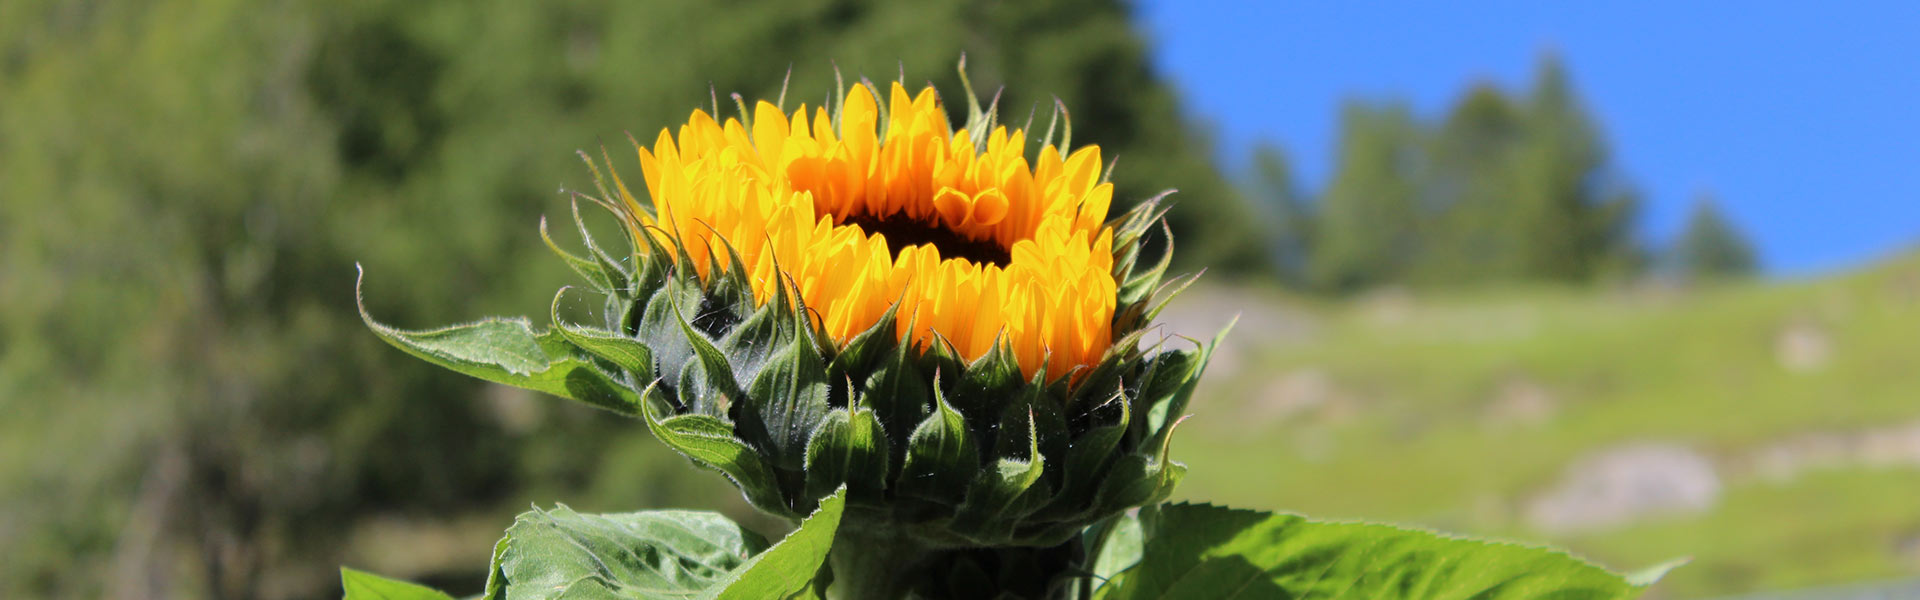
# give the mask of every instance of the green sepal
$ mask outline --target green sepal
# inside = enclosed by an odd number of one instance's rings
[[[1173,373],[1159,378],[1174,386],[1171,392],[1160,398],[1155,398],[1154,403],[1145,416],[1151,437],[1144,443],[1149,446],[1164,446],[1173,429],[1171,423],[1184,416],[1186,407],[1211,357],[1237,322],[1237,316],[1220,330],[1209,344],[1200,349],[1198,356],[1193,358],[1189,369],[1174,369]]]
[[[633,313],[641,313],[645,308],[644,301],[653,297],[667,284],[673,270],[674,260],[673,254],[663,246],[648,231],[642,230],[637,233],[641,243],[636,245],[636,251],[638,266],[633,277],[633,287],[630,292],[636,303]]]
[[[583,278],[596,291],[612,294],[619,289],[598,262],[577,256],[559,247],[550,236],[546,219],[543,214],[539,223],[539,232],[543,241],[552,252],[559,256],[568,267]]]
[[[963,415],[948,402],[940,389],[937,373],[934,388],[935,410],[915,428],[908,439],[906,456],[895,486],[901,495],[957,504],[963,497],[962,492],[981,463],[975,443]]]
[[[1073,440],[1065,455],[1064,465],[1059,469],[1063,474],[1062,483],[1052,502],[1041,515],[1065,518],[1089,510],[1094,493],[1114,459],[1115,451],[1128,431],[1130,415],[1129,402],[1117,395],[1108,402],[1095,409],[1095,415],[1109,407],[1118,413],[1117,420],[1092,427]]]
[[[616,261],[599,247],[581,217],[577,197],[570,204],[573,219],[584,244],[588,249],[603,276],[607,278],[610,290],[618,292],[628,287],[627,277]],[[618,219],[624,219],[619,210],[601,201],[594,201],[610,212]]]
[[[1024,382],[1021,369],[1011,345],[1001,336],[997,336],[989,351],[968,365],[957,383],[953,396],[954,402],[959,408],[977,416],[990,417],[997,415],[997,408],[1013,403],[1014,393]]]
[[[829,381],[839,382],[847,379],[855,373],[870,372],[878,361],[896,346],[897,313],[901,302],[895,301],[871,327],[856,335],[840,348],[828,365]]]
[[[633,390],[621,384],[553,331],[535,332],[527,320],[494,318],[430,330],[399,330],[374,321],[360,299],[357,282],[356,299],[363,321],[378,337],[409,354],[445,368],[484,380],[534,390],[577,401],[629,416],[640,413],[640,397]]]
[[[1147,334],[1148,330],[1136,330],[1122,337],[1109,346],[1099,361],[1088,367],[1081,367],[1086,373],[1072,388],[1067,402],[1073,406],[1082,406],[1091,401],[1103,401],[1111,396],[1113,391],[1121,387],[1123,378],[1127,373],[1128,368],[1138,363],[1141,352],[1137,347],[1140,340]]]
[[[748,387],[746,398],[759,421],[764,424],[776,468],[799,472],[805,467],[809,439],[816,426],[829,410],[829,386],[822,358],[804,336],[798,336],[779,353],[773,356]]]
[[[1141,318],[1143,322],[1151,322],[1177,297],[1196,282],[1205,273],[1203,271],[1183,275],[1164,282],[1156,288],[1150,298],[1150,302],[1144,302],[1136,306],[1146,306],[1145,311]]]
[[[550,310],[554,330],[571,344],[634,374],[639,379],[637,383],[644,385],[651,382],[653,366],[652,351],[647,346],[632,338],[601,329],[583,327],[579,328],[571,327],[561,320],[558,313],[561,299],[569,288],[563,287],[556,295]]]
[[[663,379],[666,384],[675,386],[675,402],[683,411],[691,406],[692,399],[683,397],[688,393],[679,388],[679,378],[688,364],[694,360],[694,350],[683,330],[675,307],[682,304],[699,305],[702,293],[696,282],[684,277],[669,277],[657,292],[646,299],[643,313],[636,332],[636,338],[651,350],[654,360],[654,367],[651,376]]]
[[[1162,351],[1147,359],[1143,365],[1139,380],[1133,388],[1129,399],[1133,409],[1146,416],[1134,424],[1136,438],[1143,441],[1155,436],[1165,424],[1169,414],[1178,415],[1173,410],[1178,395],[1194,375],[1199,363],[1199,351],[1188,349]]]
[[[791,517],[797,516],[789,508],[772,471],[753,449],[735,437],[732,427],[720,419],[705,415],[695,414],[662,417],[656,402],[649,402],[644,414],[649,429],[659,440],[699,465],[722,473],[740,489],[748,502],[757,508],[776,515]],[[649,388],[649,396],[658,398],[657,388]]]
[[[1160,287],[1161,281],[1171,264],[1174,241],[1170,228],[1162,222],[1166,247],[1162,249],[1159,260],[1152,266],[1136,272],[1130,272],[1118,280],[1117,305],[1131,306],[1141,304],[1153,296]],[[1142,320],[1141,325],[1151,321],[1151,315]]]
[[[922,371],[945,375],[943,382],[949,386],[957,386],[958,379],[966,372],[968,363],[960,355],[952,343],[938,331],[932,331],[930,338],[926,342],[926,348],[922,350],[919,358],[922,366]],[[957,387],[948,387],[940,391],[951,394]]]
[[[1091,576],[1087,581],[1088,590],[1097,595],[1103,587],[1114,581],[1119,574],[1138,564],[1144,552],[1144,532],[1138,515],[1130,513],[1120,513],[1089,526],[1081,535],[1082,542],[1088,553],[1087,568]],[[1151,511],[1154,507],[1148,507],[1142,511]]]
[[[1160,444],[1153,448],[1153,454],[1131,454],[1120,458],[1108,472],[1095,495],[1095,505],[1102,511],[1116,511],[1161,501],[1168,497],[1187,471],[1186,466],[1170,459],[1170,435],[1160,437]],[[1169,434],[1177,423],[1166,428]]]
[[[695,412],[713,415],[726,414],[728,405],[734,400],[747,397],[740,388],[729,361],[706,335],[697,330],[685,317],[678,303],[673,303],[672,310],[683,336],[696,359],[686,364],[680,377],[681,386],[678,390],[681,402]]]
[[[1012,533],[1009,526],[1002,529],[1004,517],[1028,489],[1041,479],[1044,469],[1044,458],[1040,451],[1038,434],[1032,416],[1029,412],[1024,429],[1026,444],[1024,460],[1003,456],[996,460],[992,467],[979,472],[968,487],[965,500],[958,510],[950,527],[955,532],[982,541],[985,546]],[[1003,430],[1001,434],[1003,440],[1016,437]]]
[[[719,348],[733,366],[734,374],[741,381],[750,382],[755,381],[776,355],[786,350],[793,342],[795,335],[793,326],[792,307],[782,298],[767,302],[751,313],[717,342]]]
[[[884,429],[897,436],[903,432],[913,432],[931,412],[930,386],[912,355],[911,344],[902,339],[865,380],[860,400],[871,405],[883,420]],[[893,464],[903,464],[909,443],[893,443],[891,448]]]
[[[1114,231],[1113,244],[1115,251],[1112,274],[1116,282],[1126,282],[1133,276],[1141,253],[1144,248],[1143,237],[1158,223],[1163,223],[1163,218],[1172,206],[1166,200],[1174,191],[1167,190],[1140,202],[1126,212],[1107,221],[1104,225]],[[1170,257],[1172,253],[1163,253],[1163,260]]]
[[[883,492],[890,459],[889,443],[883,427],[872,410],[856,406],[853,410],[843,408],[830,410],[820,421],[808,443],[806,457],[806,495],[810,498],[822,497],[843,484],[864,497],[877,498]]]
[[[716,231],[714,238],[718,240],[727,257],[728,265],[724,272],[717,267],[721,265],[710,264],[707,285],[707,294],[710,299],[718,300],[721,306],[728,308],[729,312],[736,315],[748,315],[756,312],[758,305],[749,277],[750,273],[736,249],[726,238],[719,236]],[[717,261],[717,256],[709,259]]]

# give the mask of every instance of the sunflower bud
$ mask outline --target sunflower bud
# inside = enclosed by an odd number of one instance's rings
[[[754,507],[796,519],[844,483],[850,491],[844,527],[925,549],[1062,545],[1093,522],[1166,497],[1185,472],[1169,455],[1170,435],[1208,358],[1205,350],[1142,347],[1153,317],[1192,277],[1163,281],[1172,243],[1151,265],[1142,260],[1146,236],[1160,226],[1165,206],[1157,196],[1108,221],[1112,193],[1096,146],[1071,150],[1068,126],[1055,146],[1052,123],[1031,159],[1026,131],[1000,126],[967,89],[969,123],[956,131],[931,87],[913,96],[895,82],[884,105],[875,86],[851,85],[836,106],[788,111],[764,101],[722,122],[702,110],[648,146],[635,141],[647,195],[636,197],[617,173],[590,160],[600,194],[582,196],[618,216],[630,250],[616,259],[580,227],[590,252],[583,256],[553,248],[606,299],[603,324],[596,327],[560,323],[549,333],[525,333],[551,365],[569,364],[565,376],[515,371],[512,377],[455,366],[465,372],[563,395],[642,417],[655,436],[696,463],[728,476]],[[401,333],[374,325],[390,342],[444,365],[455,352],[420,345],[437,332]]]

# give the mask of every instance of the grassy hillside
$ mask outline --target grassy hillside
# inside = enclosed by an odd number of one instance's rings
[[[1202,391],[1174,452],[1194,468],[1180,492],[1190,499],[1297,511],[1323,517],[1383,519],[1492,536],[1552,541],[1619,568],[1636,568],[1684,555],[1695,559],[1659,587],[1657,597],[1682,598],[1920,574],[1920,256],[1910,256],[1852,273],[1803,281],[1765,282],[1707,289],[1644,288],[1599,294],[1539,288],[1440,296],[1384,294],[1334,306],[1241,290],[1204,289],[1178,302],[1173,327],[1191,335],[1209,325],[1207,315],[1246,311],[1227,354]]]

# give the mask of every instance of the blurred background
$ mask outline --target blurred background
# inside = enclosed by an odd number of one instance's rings
[[[366,266],[368,309],[390,323],[415,328],[497,314],[539,314],[570,274],[537,240],[540,216],[564,217],[564,190],[591,184],[574,151],[607,146],[615,162],[637,172],[625,134],[647,139],[719,93],[773,98],[791,67],[790,103],[826,98],[834,72],[933,82],[955,103],[960,53],[984,95],[1004,84],[1003,119],[1017,124],[1058,97],[1073,112],[1075,139],[1119,155],[1118,196],[1136,200],[1173,186],[1179,267],[1209,274],[1168,313],[1169,331],[1203,337],[1240,313],[1174,452],[1192,467],[1183,498],[1557,543],[1622,570],[1692,556],[1653,596],[1692,598],[1793,592],[1802,597],[1920,588],[1920,173],[1919,54],[1913,7],[1619,6],[1565,9],[1493,2],[1347,10],[1150,1],[970,2],[439,2],[275,0],[11,1],[0,3],[0,542],[2,597],[336,598],[341,563],[460,591],[479,590],[492,541],[528,505],[563,502],[586,512],[686,506],[722,510],[771,532],[718,477],[688,468],[629,420],[434,369],[379,343],[353,313],[354,263]]]

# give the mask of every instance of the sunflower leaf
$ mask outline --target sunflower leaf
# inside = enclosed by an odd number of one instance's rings
[[[821,500],[817,509],[802,521],[796,529],[772,547],[755,555],[701,595],[702,600],[751,600],[775,598],[790,598],[806,593],[814,586],[836,537],[845,505],[847,492],[844,488]]]
[[[443,592],[417,584],[399,580],[391,579],[370,573],[342,567],[340,571],[345,600],[454,600],[451,596]]]
[[[507,531],[499,561],[506,597],[517,599],[687,597],[719,587],[769,546],[764,539],[720,514],[708,512],[668,510],[613,514],[581,514],[563,505],[550,510],[537,509],[521,514]]]
[[[1118,573],[1095,595],[1102,600],[1193,598],[1457,599],[1482,598],[1610,600],[1636,597],[1641,590],[1616,574],[1565,554],[1534,547],[1453,537],[1381,524],[1317,522],[1298,516],[1177,503],[1143,510],[1139,518],[1145,542],[1136,564]],[[1131,558],[1117,548],[1111,568]]]
[[[357,283],[356,298],[363,321],[378,337],[403,351],[434,364],[480,379],[538,391],[577,401],[629,416],[638,414],[640,401],[636,393],[619,383],[584,354],[575,354],[575,349],[555,332],[535,332],[526,319],[491,318],[471,323],[428,330],[401,330],[379,323],[372,318],[359,298],[359,287]]]

